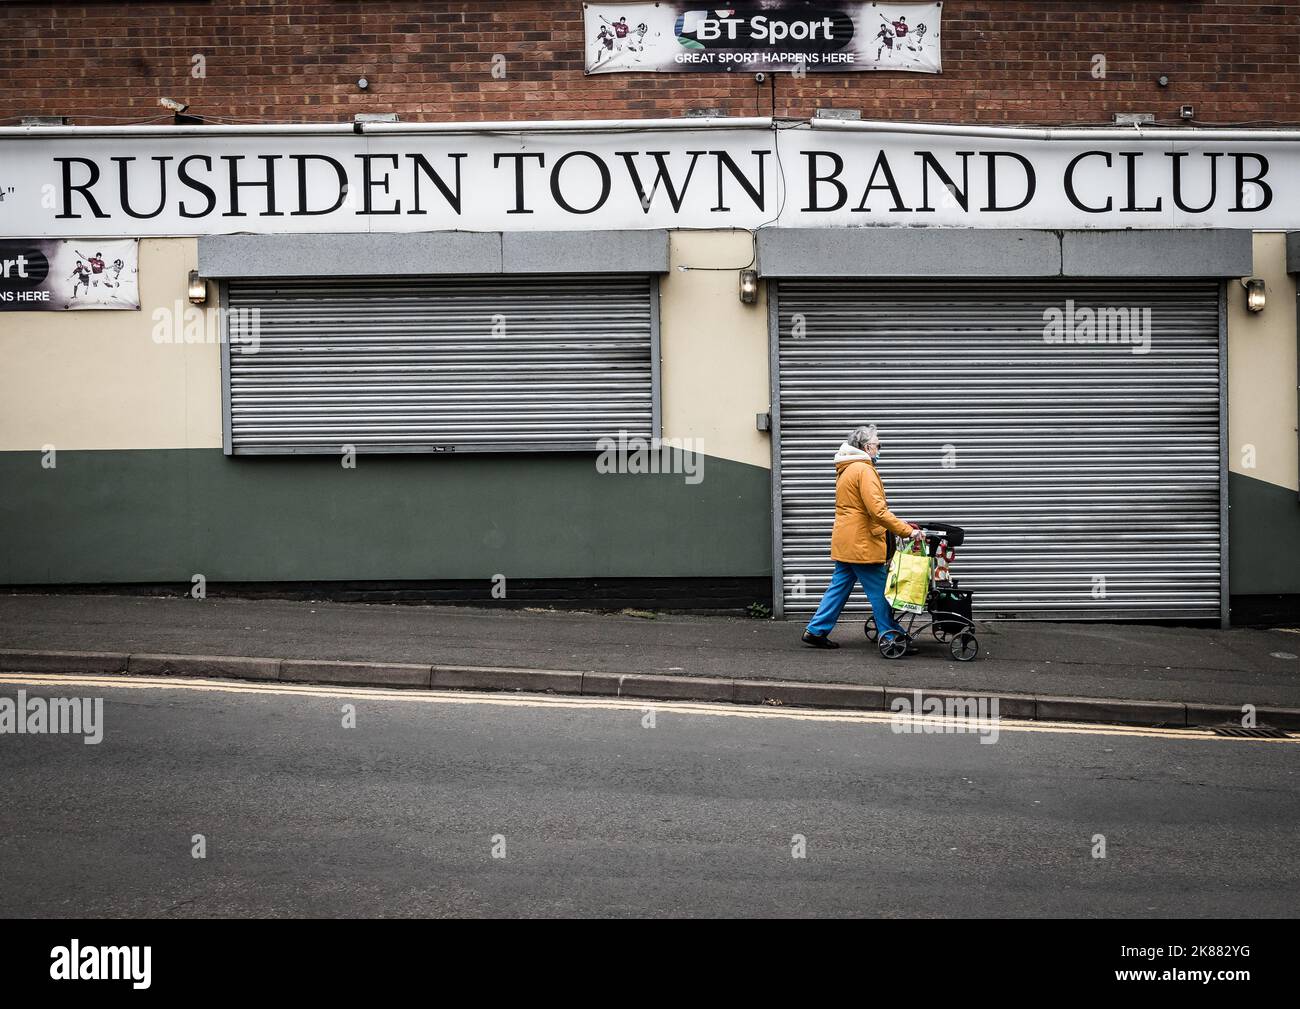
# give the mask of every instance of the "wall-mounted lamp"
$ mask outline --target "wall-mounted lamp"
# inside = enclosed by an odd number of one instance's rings
[[[190,302],[195,305],[204,305],[207,299],[207,282],[199,274],[198,270],[191,270],[188,274],[188,297]]]
[[[758,291],[758,275],[756,270],[741,270],[739,274],[739,297],[741,302],[745,304],[752,304],[756,302]]]
[[[1246,306],[1251,313],[1258,313],[1264,310],[1266,302],[1266,284],[1262,278],[1243,278],[1240,282],[1246,291]]]

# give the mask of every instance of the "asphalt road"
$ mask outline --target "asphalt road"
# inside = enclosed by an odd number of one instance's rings
[[[9,916],[1169,916],[1291,916],[1300,904],[1300,858],[1294,843],[1300,816],[1300,744],[1179,737],[1126,730],[1017,730],[1004,725],[992,746],[971,734],[898,734],[876,716],[656,705],[650,728],[642,704],[496,695],[463,696],[171,682],[169,687],[71,679],[39,686],[4,677],[0,697],[103,697],[105,738],[95,746],[73,736],[0,734],[0,915]],[[342,727],[344,704],[356,705],[356,728]],[[806,837],[806,858],[791,857],[794,835]],[[191,857],[195,834],[205,837],[206,859]],[[1106,859],[1091,857],[1097,833],[1106,837]]]

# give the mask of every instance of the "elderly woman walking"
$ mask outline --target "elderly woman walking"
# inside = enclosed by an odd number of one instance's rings
[[[922,531],[895,516],[888,508],[882,483],[874,466],[881,447],[875,424],[856,428],[835,455],[836,477],[836,507],[831,543],[831,556],[835,563],[833,575],[817,611],[803,633],[802,641],[809,646],[820,648],[839,648],[828,636],[850,595],[855,580],[861,584],[869,601],[879,633],[902,630],[884,597],[888,533],[921,539]]]

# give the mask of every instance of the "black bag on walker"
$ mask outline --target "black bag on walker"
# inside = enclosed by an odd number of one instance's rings
[[[971,627],[972,601],[972,592],[958,589],[954,587],[936,586],[931,593],[930,608],[935,615],[933,621],[936,629],[949,634],[955,634]]]

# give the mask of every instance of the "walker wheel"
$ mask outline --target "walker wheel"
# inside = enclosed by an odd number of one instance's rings
[[[870,641],[876,641],[878,636],[877,628],[874,620],[874,616],[867,619],[864,625],[864,631],[866,638]]]
[[[887,659],[898,659],[906,655],[908,647],[908,637],[904,632],[889,630],[880,636],[878,645],[881,655]]]
[[[961,631],[951,639],[950,650],[953,658],[959,661],[966,662],[974,660],[978,653],[978,643],[974,634],[969,631]]]

